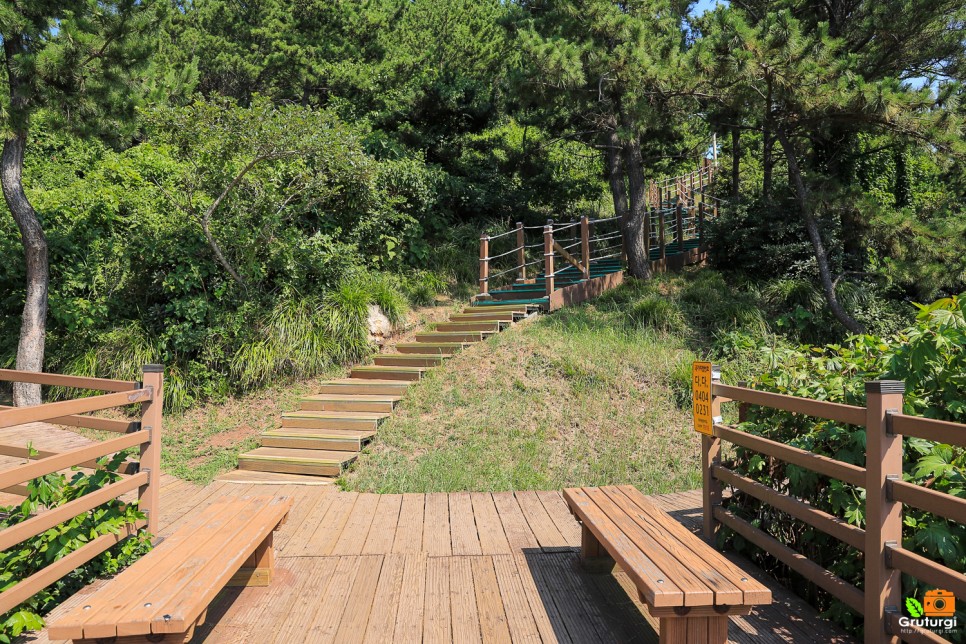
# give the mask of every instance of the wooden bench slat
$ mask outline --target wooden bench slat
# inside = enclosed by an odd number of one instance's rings
[[[643,530],[652,536],[678,563],[678,567],[684,567],[710,589],[714,594],[713,605],[740,605],[744,603],[744,595],[742,589],[717,568],[718,560],[724,558],[708,552],[707,544],[700,542],[701,548],[696,548],[692,541],[693,535],[687,538],[670,530],[670,522],[678,523],[666,514],[661,518],[648,513],[625,494],[623,490],[617,487],[601,488]]]
[[[652,501],[648,499],[636,488],[629,485],[617,487],[646,514],[651,517],[678,540],[682,544],[697,553],[703,561],[710,561],[710,557],[714,557],[713,568],[742,591],[743,597],[742,603],[746,605],[767,604],[772,602],[772,592],[768,587],[754,578],[720,553],[713,551],[709,553],[707,544],[660,508]]]
[[[98,637],[111,637],[116,635],[116,623],[99,618],[105,613],[112,614],[123,606],[130,598],[128,594],[129,590],[126,583],[112,583],[106,585],[85,602],[74,608],[48,627],[48,631],[52,639],[81,639],[85,637],[85,626],[98,623],[108,628],[109,633]],[[149,590],[162,581],[157,572],[165,562],[163,557],[158,555],[160,550],[179,547],[192,540],[193,524],[198,523],[197,517],[188,525],[164,540],[153,552],[154,556],[150,557],[146,556],[119,574],[114,581],[118,582],[130,578],[140,580],[143,590]],[[229,520],[238,510],[226,503],[207,516],[208,521],[214,523]],[[101,608],[97,610],[91,600],[95,600]],[[85,606],[91,607],[85,610]]]
[[[629,540],[635,546],[660,569],[666,581],[670,580],[684,592],[684,606],[706,606],[715,604],[715,595],[712,589],[691,571],[690,567],[697,562],[690,562],[684,565],[671,554],[663,543],[641,528],[628,513],[628,508],[633,512],[633,507],[623,507],[608,495],[604,488],[583,488],[585,493],[614,523]],[[632,505],[625,501],[624,506]]]
[[[199,615],[215,598],[235,573],[255,551],[261,542],[271,534],[285,517],[292,505],[292,498],[269,497],[269,501],[259,511],[255,518],[233,537],[231,556],[215,558],[225,546],[210,551],[211,546],[218,546],[216,540],[208,541],[205,554],[211,555],[211,561],[195,574],[188,584],[179,589],[177,600],[171,605],[167,602],[157,609],[151,621],[151,633],[176,633],[184,631],[195,623]],[[166,613],[171,619],[165,619]]]
[[[743,592],[724,576],[715,570],[713,562],[686,546],[683,542],[670,538],[667,530],[639,508],[618,488],[613,487],[600,488],[600,493],[607,496],[626,516],[637,530],[648,536],[649,543],[640,543],[642,548],[686,593],[685,606],[738,605],[743,603]],[[697,585],[703,592],[691,594],[682,583],[682,579],[689,579],[689,586]],[[659,557],[656,552],[663,552]]]
[[[601,543],[609,544],[611,554],[633,580],[640,590],[645,600],[649,605],[660,607],[684,605],[684,592],[659,569],[618,527],[587,495],[583,489],[577,488],[564,489],[564,495],[571,507],[584,524]]]
[[[84,637],[89,639],[103,637],[140,635],[150,633],[150,618],[167,598],[177,593],[181,583],[203,565],[203,560],[196,559],[195,555],[208,544],[217,539],[224,544],[233,537],[243,521],[248,521],[256,514],[257,508],[252,503],[244,504],[239,500],[228,503],[228,513],[220,513],[218,520],[192,529],[187,543],[180,541],[173,545],[166,540],[141,560],[158,559],[150,578],[143,575],[143,571],[133,570],[137,562],[129,569],[123,572],[109,584],[118,586],[116,600],[109,605],[103,605],[95,593],[88,602],[94,615],[83,627]]]
[[[182,528],[159,544],[156,549],[127,569],[86,601],[50,626],[51,637],[71,639],[148,635],[152,633],[189,633],[216,595],[266,540],[270,543],[270,536],[291,507],[291,499],[264,496],[232,499],[215,503],[200,516],[191,518]]]

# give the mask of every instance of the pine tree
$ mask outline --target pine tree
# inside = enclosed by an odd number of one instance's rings
[[[49,278],[47,243],[41,221],[24,192],[22,181],[24,156],[29,140],[31,115],[42,109],[50,111],[59,125],[80,130],[98,129],[114,134],[123,133],[133,121],[133,103],[130,88],[131,74],[146,57],[151,40],[143,35],[153,18],[151,2],[140,0],[31,0],[27,2],[0,4],[0,36],[3,40],[6,86],[2,115],[4,144],[0,161],[0,182],[5,200],[20,231],[25,254],[27,274],[26,295],[16,365],[20,370],[39,371],[43,369]],[[17,382],[14,387],[14,403],[19,406],[41,404],[40,386]]]

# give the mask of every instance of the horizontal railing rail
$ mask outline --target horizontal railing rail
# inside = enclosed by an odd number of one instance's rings
[[[865,617],[866,642],[894,642],[903,641],[945,642],[939,635],[901,619],[901,574],[966,597],[966,575],[902,547],[903,505],[960,523],[966,523],[966,499],[902,480],[902,439],[906,435],[952,445],[966,446],[966,425],[901,414],[904,384],[893,381],[867,382],[865,407],[810,399],[724,384],[715,377],[710,386],[710,434],[702,435],[704,534],[712,540],[722,524]],[[864,468],[747,432],[721,421],[721,405],[740,402],[739,422],[744,420],[749,404],[864,428],[866,437],[866,462]],[[739,473],[722,462],[722,441],[866,490],[864,529],[781,491]],[[851,584],[726,508],[722,487],[728,486],[864,553],[864,590]]]
[[[142,529],[157,535],[159,515],[160,463],[163,388],[163,368],[159,365],[146,365],[143,371],[143,382],[134,382],[0,369],[0,380],[97,391],[107,391],[111,393],[20,408],[0,407],[0,427],[9,427],[35,422],[90,427],[124,434],[115,438],[58,453],[33,449],[29,443],[23,446],[0,445],[0,453],[25,457],[28,462],[0,472],[0,489],[8,493],[26,489],[21,485],[50,474],[79,467],[96,469],[101,458],[139,447],[140,457],[135,472],[125,475],[120,473],[117,480],[63,504],[48,509],[0,531],[0,550],[10,549],[52,528],[137,490],[138,507],[147,519],[123,525],[118,532],[95,537],[84,545],[26,577],[0,594],[0,614],[8,612],[40,591]],[[132,405],[140,405],[140,420],[134,422],[83,416],[79,414]]]

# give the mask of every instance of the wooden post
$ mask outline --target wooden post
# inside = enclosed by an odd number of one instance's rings
[[[520,266],[520,282],[526,282],[526,275],[525,234],[523,222],[516,222],[516,237],[518,249],[517,256],[517,260]]]
[[[553,228],[552,224],[547,224],[544,229],[544,248],[545,266],[544,270],[545,274],[545,290],[548,297],[554,292],[554,277],[553,240]]]
[[[488,295],[489,259],[489,236],[484,234],[480,239],[480,293],[484,295]]]
[[[589,241],[590,237],[589,232],[589,220],[586,215],[581,217],[581,258],[584,269],[583,273],[584,279],[590,280],[590,246]]]
[[[676,220],[678,253],[684,253],[684,240],[683,217],[683,210],[682,203],[678,201],[676,209]]]
[[[718,528],[718,524],[713,515],[713,507],[721,505],[722,491],[722,486],[712,475],[712,466],[720,464],[721,454],[721,439],[714,436],[702,435],[703,518],[703,531],[705,540],[714,546]],[[712,396],[711,407],[712,418],[716,422],[720,422],[721,414],[721,402],[719,397]],[[719,367],[712,365],[712,386],[721,380]]]
[[[903,405],[904,382],[884,380],[866,382],[866,473],[866,522],[864,595],[865,599],[865,644],[898,644],[899,638],[887,631],[888,612],[901,610],[901,571],[889,567],[886,558],[886,544],[902,545],[902,505],[890,499],[887,493],[887,480],[891,478],[902,479],[902,437],[890,432],[890,413],[901,413]]]
[[[147,364],[142,369],[142,386],[152,390],[151,402],[142,403],[141,412],[141,429],[149,433],[149,441],[141,446],[139,470],[148,473],[148,482],[138,490],[139,510],[147,515],[147,531],[157,539],[159,529],[160,507],[161,468],[163,389],[163,364]]]
[[[665,211],[662,209],[659,213],[659,258],[663,261],[666,257],[666,245],[665,222]]]
[[[698,204],[698,243],[699,248],[703,247],[704,243],[705,213],[705,205],[702,198],[702,202]]]

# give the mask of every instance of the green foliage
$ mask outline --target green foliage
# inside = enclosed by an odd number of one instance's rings
[[[102,535],[117,534],[124,526],[146,518],[135,503],[124,503],[115,499],[28,539],[0,554],[0,591],[8,590],[24,579],[77,550]],[[150,550],[150,536],[142,531],[136,536],[126,539],[36,594],[25,602],[0,618],[0,642],[9,642],[26,630],[39,630],[44,624],[42,617],[72,594],[98,577],[114,574]],[[0,529],[5,529],[25,521],[43,509],[48,510],[65,504],[120,480],[121,476],[116,472],[127,455],[122,452],[111,458],[98,459],[99,469],[89,474],[77,472],[69,476],[56,472],[27,482],[27,496],[20,505],[0,508]]]
[[[768,350],[771,367],[754,380],[755,387],[784,394],[855,405],[865,405],[864,382],[888,377],[906,382],[905,413],[961,422],[966,419],[966,376],[966,297],[947,298],[921,308],[914,325],[891,337],[855,336],[842,343],[822,346],[784,347]],[[865,491],[742,448],[737,448],[732,466],[745,475],[860,527],[864,525]],[[865,429],[752,405],[741,429],[776,441],[859,466],[865,466]],[[733,504],[740,514],[786,544],[851,583],[861,586],[863,570],[861,555],[848,546],[748,496],[737,492]],[[903,479],[955,496],[966,497],[966,450],[913,438],[904,439]],[[910,507],[904,509],[904,547],[961,572],[966,570],[966,527]],[[860,621],[841,605],[824,596],[820,606],[845,624],[858,628]],[[904,595],[915,595],[924,589],[922,583],[904,575]],[[760,556],[758,551],[735,538],[735,546]]]

